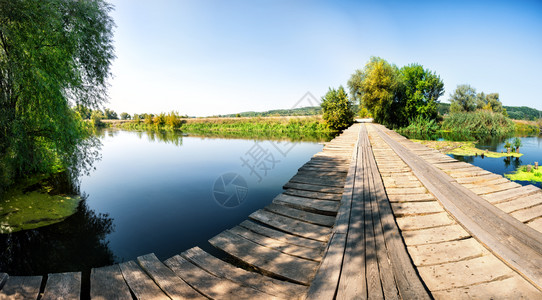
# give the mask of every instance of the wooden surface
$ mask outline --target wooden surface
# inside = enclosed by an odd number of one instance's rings
[[[124,277],[132,292],[137,299],[170,299],[141,268],[136,262],[132,261],[128,261],[120,264],[120,268]]]
[[[93,268],[91,272],[90,285],[90,293],[91,299],[98,300],[107,300],[109,299],[126,300],[132,299],[129,288],[128,287],[121,272],[119,265],[113,265],[99,268]]]
[[[0,300],[38,299],[37,298],[40,291],[40,287],[42,280],[42,276],[9,276],[9,277],[3,287],[0,291]]]
[[[81,272],[72,272],[70,273],[57,273],[48,275],[47,281],[43,295],[41,299],[45,300],[49,300],[58,299],[58,300],[65,299],[67,300],[72,299],[79,299],[81,290]]]

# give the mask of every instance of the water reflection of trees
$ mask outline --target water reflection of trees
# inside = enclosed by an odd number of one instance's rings
[[[514,169],[518,169],[522,164],[522,160],[518,157],[506,157],[502,160],[504,161],[505,168],[507,168],[511,165],[512,165]]]
[[[113,231],[113,219],[106,214],[97,214],[88,208],[84,199],[79,205],[76,213],[62,222],[36,229],[0,235],[0,271],[15,275],[45,274],[54,272],[83,271],[88,270],[93,267],[107,265],[114,263],[114,256],[105,238]]]
[[[258,132],[244,132],[240,131],[224,132],[199,132],[195,131],[186,133],[190,136],[205,138],[241,139],[262,140],[282,140],[294,142],[300,141],[307,142],[327,142],[334,138],[339,133],[321,132],[276,132],[272,131]]]

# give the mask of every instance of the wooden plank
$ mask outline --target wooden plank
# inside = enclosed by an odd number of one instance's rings
[[[504,191],[522,186],[514,182],[508,182],[502,183],[494,185],[488,184],[486,182],[485,186],[482,186],[470,188],[471,191],[479,195],[480,195]]]
[[[0,291],[0,300],[10,300],[37,299],[39,294],[42,280],[42,276],[9,276],[6,282],[3,287]]]
[[[457,178],[456,177],[456,181],[462,184],[473,184],[486,182],[494,180],[504,179],[506,179],[501,176],[496,174],[485,174],[487,175],[482,175],[473,177]]]
[[[289,181],[289,182],[296,183],[308,184],[317,185],[321,186],[328,187],[342,188],[344,184],[344,181],[342,177],[341,178],[333,177],[328,178],[312,177],[300,175],[294,175]]]
[[[273,203],[265,207],[265,210],[271,211],[271,212],[285,216],[303,221],[309,223],[329,227],[333,226],[336,218],[332,216],[313,213],[301,210],[278,204]]]
[[[143,256],[139,256],[137,260],[142,269],[145,270],[158,286],[172,299],[205,299],[202,295],[197,292],[184,281],[179,278],[173,271],[166,266],[152,253]]]
[[[198,247],[194,247],[182,253],[181,256],[192,262],[194,264],[212,274],[218,277],[230,280],[242,285],[261,291],[267,294],[289,299],[297,298],[306,291],[306,286],[295,284],[287,281],[279,280],[254,272],[250,272],[225,262],[205,252]]]
[[[285,254],[279,251],[259,245],[243,238],[228,231],[225,231],[209,240],[212,245],[224,251],[230,255],[256,268],[265,274],[268,274],[297,283],[305,285],[309,284],[312,277],[318,267],[319,263]]]
[[[413,245],[436,243],[447,241],[459,240],[470,237],[470,234],[465,231],[460,225],[454,224],[455,225],[444,226],[424,229],[420,230],[412,231],[407,231],[403,232],[403,237],[406,244],[410,246]]]
[[[424,266],[436,265],[466,260],[490,254],[480,243],[473,238],[467,238],[469,239],[458,240],[424,245],[408,246],[409,253],[415,265],[419,267]]]
[[[273,199],[273,203],[289,206],[299,209],[304,210],[315,213],[328,215],[335,216],[339,208],[340,202],[315,199],[310,199],[302,197],[298,197],[284,194],[280,194]]]
[[[325,193],[309,191],[299,190],[291,188],[284,190],[284,194],[301,197],[315,199],[334,201],[340,201],[341,199],[341,195],[339,194],[329,193]]]
[[[432,200],[436,200],[436,199],[432,194],[428,193],[421,193],[423,194],[419,194],[399,195],[388,195],[390,202],[424,202]]]
[[[1,290],[7,280],[9,276],[7,273],[0,273],[0,288]]]
[[[417,194],[421,194],[428,193],[427,189],[424,187],[417,187],[413,188],[387,188],[385,192],[389,195],[404,195]]]
[[[179,277],[186,281],[189,285],[200,293],[211,299],[273,299],[274,297],[252,288],[240,285],[230,280],[218,277],[211,274],[202,269],[177,254],[176,256],[170,258],[163,263]]]
[[[444,210],[440,204],[436,201],[431,201],[429,202],[409,202],[393,203],[391,204],[394,215],[401,217],[401,216],[416,215],[429,214],[443,212]]]
[[[330,228],[322,226],[307,223],[279,215],[263,210],[259,210],[249,215],[249,218],[260,222],[275,228],[282,230],[291,234],[301,236],[307,238],[325,242],[327,242],[331,232]]]
[[[56,299],[60,300],[65,299],[79,299],[81,291],[81,272],[71,272],[69,273],[62,273],[48,274],[47,282],[45,288],[43,296],[41,299],[46,300],[51,300]]]
[[[128,261],[120,264],[119,265],[124,278],[130,289],[134,295],[138,299],[163,299],[165,300],[170,299],[155,283],[139,266],[136,262],[132,261]]]
[[[514,212],[514,211],[527,208],[538,205],[538,204],[542,204],[542,193],[537,193],[530,196],[520,198],[505,202],[502,202],[495,205],[497,207],[508,213]]]
[[[315,249],[303,247],[276,240],[256,233],[245,228],[240,226],[237,226],[229,230],[229,231],[253,242],[266,247],[271,248],[290,255],[295,256],[306,259],[316,261],[321,261],[322,255],[322,251],[315,251]]]
[[[329,193],[342,194],[342,188],[335,187],[331,187],[316,185],[300,183],[288,182],[282,187],[286,189],[291,188],[292,188],[300,190],[313,191],[318,192]]]
[[[342,233],[334,233],[331,239],[321,264],[310,286],[305,299],[320,299],[325,300],[334,298],[337,288],[341,272],[345,247],[346,234]]]
[[[440,213],[424,215],[416,215],[400,217],[397,218],[396,221],[399,227],[402,231],[415,230],[444,226],[448,225],[455,224],[455,220],[453,220],[445,211]]]
[[[258,224],[248,220],[246,220],[239,224],[239,225],[259,234],[284,242],[299,246],[310,248],[316,251],[322,251],[325,246],[325,242],[319,241],[298,236],[294,235],[267,227]]]
[[[512,200],[517,198],[531,195],[541,191],[538,187],[531,185],[524,186],[515,188],[504,191],[492,193],[490,194],[484,195],[481,197],[494,204],[498,203]]]
[[[524,209],[519,210],[512,213],[510,215],[522,222],[528,222],[542,216],[542,205],[538,205]]]
[[[418,267],[419,272],[430,290],[440,290],[461,287],[470,286],[477,283],[487,282],[495,279],[513,275],[513,271],[505,266],[501,261],[491,254],[490,256],[484,256],[471,259],[439,265],[435,265],[423,267]],[[491,269],[491,273],[486,271]]]
[[[110,299],[125,300],[130,300],[133,298],[121,272],[119,265],[112,265],[99,268],[94,268],[91,270],[90,285],[90,295],[92,300],[106,300]]]
[[[542,293],[533,286],[518,275],[515,275],[511,277],[501,278],[491,281],[468,286],[432,292],[435,299],[542,299]]]

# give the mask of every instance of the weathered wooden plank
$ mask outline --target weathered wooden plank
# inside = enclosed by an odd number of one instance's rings
[[[504,183],[511,182],[507,179],[499,176],[499,178],[492,179],[490,180],[476,181],[471,183],[467,181],[467,183],[462,182],[462,181],[463,180],[459,179],[457,181],[467,188],[471,189],[472,188],[476,188],[481,186],[490,185],[496,185]]]
[[[172,299],[203,299],[204,297],[197,292],[184,281],[179,278],[173,271],[166,266],[152,253],[143,256],[139,256],[137,260],[142,269],[145,270],[158,286]]]
[[[495,205],[497,207],[508,213],[514,212],[514,211],[531,207],[542,203],[542,193],[537,193],[530,196],[523,197],[509,201],[505,202],[502,202]]]
[[[485,184],[485,186],[474,187],[470,188],[471,191],[479,195],[504,191],[522,186],[514,182],[507,182],[493,185],[491,184]]]
[[[333,201],[314,199],[310,199],[302,197],[298,197],[284,194],[280,194],[273,199],[273,203],[289,206],[299,209],[304,210],[315,213],[329,215],[335,216],[337,212],[341,203]]]
[[[284,194],[301,197],[315,199],[323,200],[336,201],[340,201],[341,199],[341,195],[339,194],[329,193],[325,193],[309,191],[299,190],[291,188],[284,190]]]
[[[416,266],[426,266],[442,264],[470,259],[490,254],[480,243],[473,238],[467,238],[469,239],[458,240],[424,245],[408,246],[409,253],[413,261]]]
[[[541,216],[542,216],[542,205],[537,205],[535,206],[519,210],[512,213],[511,214],[512,216],[522,222],[528,222]]]
[[[245,228],[240,226],[237,226],[229,230],[231,232],[260,245],[271,248],[290,255],[298,257],[315,261],[321,261],[322,255],[322,251],[315,251],[315,249],[303,247],[291,244],[273,239],[256,233]]]
[[[396,221],[399,227],[403,231],[424,229],[443,226],[454,224],[455,222],[445,211],[440,213],[424,215],[415,215],[400,217],[397,218]]]
[[[182,257],[178,255],[170,258],[163,263],[179,277],[186,281],[189,285],[200,293],[211,299],[272,299],[272,296],[252,288],[243,286],[229,280],[215,276],[198,267]]]
[[[40,287],[42,280],[42,276],[9,276],[4,286],[0,291],[0,300],[10,300],[37,299],[40,291]]]
[[[107,300],[111,299],[124,300],[130,300],[133,298],[121,272],[119,265],[112,265],[99,268],[93,268],[91,272],[90,285],[90,295],[92,300]]]
[[[59,299],[57,300],[66,299],[79,299],[81,291],[81,272],[71,272],[69,273],[62,273],[48,274],[47,282],[45,288],[43,296],[41,299],[46,300]]]
[[[7,280],[9,276],[7,273],[0,273],[0,288],[1,290]]]
[[[331,232],[330,228],[313,224],[311,224],[279,215],[263,210],[259,210],[249,215],[249,218],[279,229],[291,234],[325,242],[327,242]]]
[[[225,231],[209,240],[212,245],[224,251],[230,255],[256,268],[262,272],[276,276],[297,283],[308,285],[318,267],[319,263],[289,255],[273,249],[259,245],[243,238],[228,231]]]
[[[485,282],[469,286],[432,292],[435,299],[516,299],[542,299],[542,293],[537,289],[518,275],[514,275],[511,277],[501,278],[489,282]]]
[[[462,184],[478,184],[489,181],[503,179],[508,180],[497,174],[485,174],[487,175],[482,175],[473,177],[457,178],[456,177],[456,181]]]
[[[300,183],[291,182],[287,182],[284,186],[285,189],[292,188],[300,190],[313,191],[318,192],[329,193],[342,194],[342,188],[337,187],[333,187],[316,185]]]
[[[310,248],[316,251],[323,251],[325,246],[325,242],[306,238],[294,235],[267,227],[258,224],[248,220],[246,220],[239,224],[239,225],[259,234],[284,242],[295,245]]]
[[[296,183],[300,183],[316,185],[328,187],[331,187],[342,188],[344,184],[344,180],[341,175],[341,178],[333,177],[329,177],[327,178],[310,176],[298,175],[294,175],[289,181],[289,182]]]
[[[470,234],[465,231],[460,225],[454,224],[455,225],[444,226],[413,231],[407,231],[403,232],[403,236],[406,244],[410,246],[413,245],[427,244],[448,241],[458,240],[470,237]]]
[[[439,290],[469,286],[478,283],[488,282],[500,278],[514,275],[512,270],[504,265],[499,259],[492,255],[477,257],[472,259],[449,263],[422,267],[417,267],[424,281],[430,290]],[[491,269],[491,273],[486,271]]]
[[[321,264],[310,286],[305,299],[323,299],[321,300],[333,299],[339,282],[343,260],[346,238],[346,234],[342,233],[334,233],[331,239]]]
[[[436,213],[443,212],[444,210],[440,204],[436,201],[432,201],[428,202],[408,202],[392,203],[391,205],[395,216],[401,216],[416,215]]]
[[[390,202],[424,202],[432,200],[436,200],[436,199],[432,194],[428,193],[421,193],[423,194],[419,194],[399,195],[388,195]]]
[[[273,203],[265,207],[265,210],[268,210],[274,213],[278,214],[303,221],[309,223],[329,227],[333,226],[336,218],[332,216],[313,213],[282,205]]]
[[[426,188],[424,187],[416,187],[414,188],[388,188],[386,189],[386,193],[389,195],[401,195],[420,194],[426,193],[428,192]]]
[[[163,299],[165,300],[170,299],[155,283],[138,265],[135,261],[129,261],[119,264],[119,266],[124,278],[130,289],[137,299]]]
[[[181,256],[192,262],[199,267],[216,276],[233,281],[237,283],[263,292],[267,294],[289,299],[297,298],[306,291],[306,286],[292,283],[287,281],[279,280],[254,272],[250,272],[225,262],[205,252],[198,247],[194,247],[182,253]]]
[[[483,195],[482,197],[491,203],[496,204],[502,202],[509,201],[517,198],[531,195],[535,193],[540,192],[540,189],[535,186],[531,185],[519,187],[504,191]]]

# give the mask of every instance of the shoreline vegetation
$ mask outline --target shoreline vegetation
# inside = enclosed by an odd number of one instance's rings
[[[421,144],[433,149],[438,150],[446,154],[449,154],[461,156],[478,156],[495,158],[510,157],[520,157],[524,154],[517,152],[496,152],[485,150],[479,149],[475,147],[476,142],[472,141],[438,141],[424,140],[410,139],[413,141]]]

